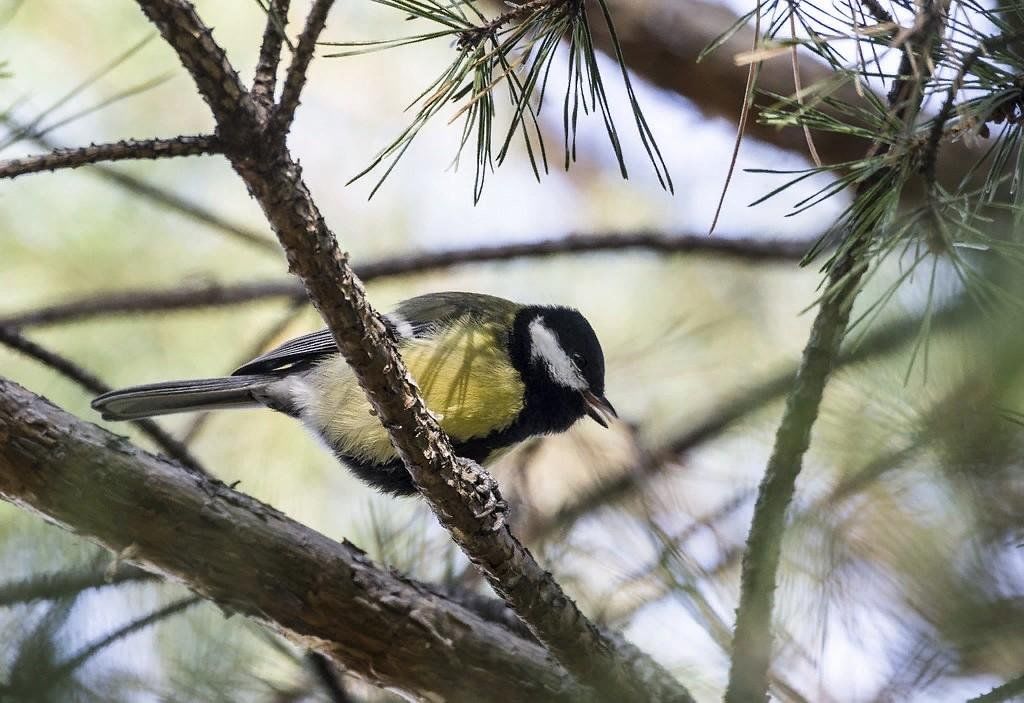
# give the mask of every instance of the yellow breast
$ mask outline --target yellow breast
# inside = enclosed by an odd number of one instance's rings
[[[404,340],[400,347],[401,354],[428,407],[439,419],[441,427],[456,441],[463,441],[506,428],[515,420],[523,406],[524,386],[519,374],[511,365],[505,346],[504,331],[498,326],[472,326],[456,324],[439,337]],[[383,463],[397,456],[386,432],[371,409],[351,370],[341,357],[336,356],[318,365],[309,376],[310,392],[303,416],[338,450],[347,455]]]

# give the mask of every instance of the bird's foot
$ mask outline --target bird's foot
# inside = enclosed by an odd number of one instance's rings
[[[509,508],[508,504],[502,497],[497,483],[483,467],[470,459],[458,458],[458,470],[454,487],[466,500],[474,516],[484,522],[485,529],[490,532],[497,532],[505,526]]]

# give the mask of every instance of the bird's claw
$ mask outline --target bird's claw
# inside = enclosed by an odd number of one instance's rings
[[[486,531],[497,532],[505,526],[509,505],[502,497],[497,483],[486,470],[474,461],[461,458],[458,461],[460,469],[458,473],[456,487],[460,494],[465,498],[474,517],[484,522]]]

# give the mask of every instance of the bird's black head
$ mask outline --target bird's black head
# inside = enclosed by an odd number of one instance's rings
[[[543,415],[551,425],[547,431],[561,431],[586,414],[607,428],[608,419],[615,416],[615,411],[604,397],[605,363],[601,345],[592,327],[583,315],[571,308],[530,306],[522,309],[515,318],[510,341],[510,349],[513,363],[522,375],[527,388],[527,408],[530,412]]]

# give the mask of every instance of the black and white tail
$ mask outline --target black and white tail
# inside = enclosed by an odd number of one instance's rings
[[[264,375],[245,375],[216,378],[172,381],[137,386],[109,392],[94,399],[91,404],[93,408],[101,412],[105,420],[131,420],[159,415],[198,410],[260,406],[265,404],[258,399],[269,384],[278,381],[279,377]]]

